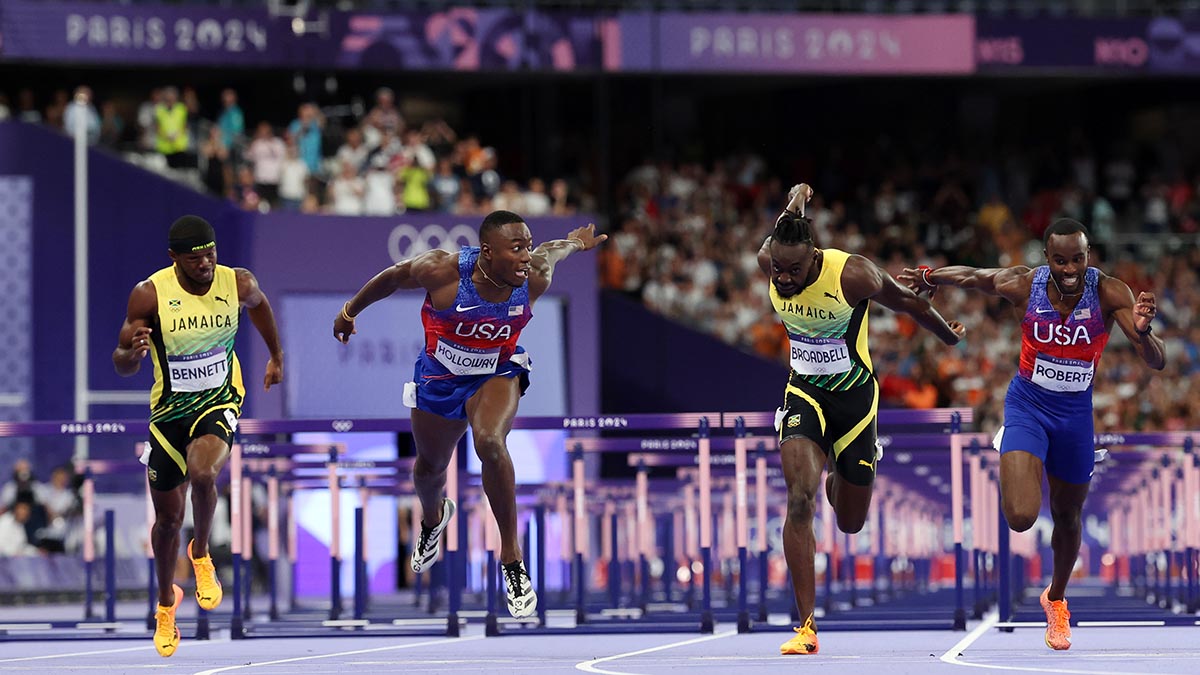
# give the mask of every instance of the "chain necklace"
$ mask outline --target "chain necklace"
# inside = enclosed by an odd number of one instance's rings
[[[497,282],[492,279],[482,267],[480,263],[479,259],[477,259],[477,267],[484,277],[488,281],[498,288],[504,288],[508,284],[502,284]]]
[[[1084,291],[1082,289],[1079,293],[1071,294],[1065,294],[1058,285],[1052,273],[1050,276],[1051,280],[1059,294],[1061,299],[1065,299],[1069,297],[1073,297],[1082,295]]]

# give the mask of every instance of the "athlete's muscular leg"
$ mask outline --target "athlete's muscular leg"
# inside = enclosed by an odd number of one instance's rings
[[[843,532],[851,534],[858,533],[864,527],[868,514],[873,492],[873,485],[860,486],[846,481],[835,469],[831,470],[826,479],[826,489],[835,514],[838,528]]]
[[[815,513],[816,495],[826,458],[825,454],[814,441],[802,437],[791,437],[781,444],[781,463],[788,490],[787,518],[783,527],[783,538],[785,557],[791,575],[796,604],[802,621],[813,616],[815,601],[815,539],[813,524]]]
[[[499,528],[501,539],[500,563],[510,563],[521,559],[521,551],[518,539],[517,513],[515,501],[515,479],[513,465],[507,449],[506,441],[520,398],[520,384],[517,378],[498,376],[490,379],[469,399],[465,407],[472,431],[476,452],[481,461],[483,486]]]
[[[229,447],[221,437],[209,434],[196,438],[187,447],[188,478],[191,485],[191,497],[193,509],[194,531],[192,550],[193,559],[208,556],[209,536],[218,499],[216,481],[229,456]]]
[[[188,484],[185,482],[175,488],[165,491],[151,489],[151,497],[155,512],[155,522],[152,528],[151,541],[154,554],[158,585],[158,603],[163,606],[172,606],[176,602],[173,589],[174,575],[180,548],[180,534],[186,507],[186,496]]]
[[[415,443],[416,455],[413,471],[414,487],[422,508],[422,522],[429,527],[436,525],[442,519],[442,502],[446,480],[446,473],[452,454],[467,428],[467,421],[449,419],[418,409],[412,409],[412,431]]]
[[[1058,600],[1062,599],[1077,558],[1081,543],[1081,512],[1091,483],[1078,484],[1065,482],[1047,473],[1050,490],[1050,504],[1054,525],[1051,540],[1051,545],[1054,557],[1052,581],[1048,595],[1049,600]]]
[[[1038,518],[1042,501],[1042,477],[1044,470],[1042,460],[1028,452],[1017,450],[1003,453],[1000,460],[1000,484],[1002,509],[1009,526],[1014,531],[1022,532],[1031,528]]]

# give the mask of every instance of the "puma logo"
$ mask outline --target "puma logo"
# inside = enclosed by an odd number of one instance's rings
[[[874,464],[865,460],[862,459],[858,460],[858,464],[865,466],[869,468],[873,471],[875,470]]]
[[[214,300],[219,301],[229,306],[229,302],[224,298],[223,297],[214,295]]]
[[[828,292],[824,292],[824,296],[832,299],[836,301],[838,300],[838,296],[836,294],[832,294]]]

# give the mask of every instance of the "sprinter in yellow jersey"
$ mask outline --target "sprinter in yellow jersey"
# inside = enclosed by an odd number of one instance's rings
[[[949,345],[957,344],[965,332],[960,322],[946,322],[924,297],[917,295],[865,257],[833,249],[818,249],[803,210],[813,191],[806,183],[792,187],[789,203],[757,255],[761,269],[770,277],[769,293],[774,308],[789,334],[791,371],[778,421],[782,467],[788,487],[788,514],[783,530],[784,549],[799,613],[805,623],[781,649],[782,654],[814,654],[819,648],[814,617],[815,590],[813,517],[822,470],[829,467],[825,488],[841,531],[855,534],[864,526],[870,504],[877,460],[876,427],[878,388],[868,349],[868,312],[871,299],[896,312],[904,312]]]
[[[180,639],[174,616],[184,593],[173,581],[189,482],[192,487],[194,537],[187,547],[196,575],[196,599],[203,609],[214,610],[222,599],[221,586],[207,548],[217,497],[215,482],[228,457],[245,392],[234,346],[242,306],[271,352],[263,382],[266,390],[282,381],[282,354],[274,314],[254,275],[248,270],[217,265],[215,234],[209,222],[191,215],[179,218],[170,228],[168,253],[174,264],[153,274],[133,289],[113,360],[117,373],[126,377],[138,372],[145,357],[151,356],[155,379],[151,394],[149,451],[144,457],[156,518],[151,534],[159,586],[155,647],[164,658],[174,654]]]

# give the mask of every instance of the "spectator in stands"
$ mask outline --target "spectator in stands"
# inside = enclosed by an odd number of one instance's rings
[[[155,149],[166,158],[168,166],[175,168],[184,168],[188,162],[187,152],[190,146],[190,139],[188,135],[188,112],[185,104],[180,101],[178,90],[171,85],[162,89],[161,100],[154,108]]]
[[[46,108],[45,115],[45,124],[55,129],[62,130],[64,127],[64,117],[68,103],[70,102],[70,97],[65,89],[57,89],[54,93],[52,101]]]
[[[403,135],[402,150],[406,160],[410,164],[418,166],[427,172],[433,172],[436,166],[436,158],[433,151],[426,142],[422,131],[414,128],[406,131]]]
[[[357,128],[351,128],[346,132],[345,141],[338,149],[335,158],[339,164],[348,163],[353,166],[356,172],[362,172],[366,166],[366,160],[372,149],[365,144],[361,130]]]
[[[262,200],[273,205],[278,198],[283,164],[286,158],[287,149],[282,139],[276,136],[269,122],[262,121],[257,126],[254,138],[246,152],[245,157],[253,166],[255,191]]]
[[[417,163],[409,163],[398,172],[398,178],[402,185],[402,198],[405,211],[427,211],[431,209],[433,203],[429,188],[431,174],[426,168]]]
[[[322,155],[322,131],[324,127],[324,118],[315,103],[304,103],[298,107],[297,118],[291,122],[288,128],[288,134],[296,139],[300,158],[304,161],[308,168],[310,176],[317,177],[322,175],[321,165]]]
[[[92,90],[86,86],[81,86],[76,88],[72,102],[66,106],[64,114],[64,131],[72,137],[82,125],[89,145],[94,145],[100,140],[101,124],[100,117],[92,101]]]
[[[341,171],[339,175],[328,183],[328,199],[331,212],[337,215],[362,215],[364,206],[363,201],[365,186],[363,181],[351,163],[343,162],[340,166]]]
[[[293,211],[300,210],[301,206],[308,194],[309,173],[307,165],[299,156],[296,140],[289,136],[286,140],[286,155],[281,168],[279,188],[280,201],[284,209]]]
[[[375,105],[368,114],[369,118],[376,127],[383,131],[389,131],[398,135],[404,130],[404,120],[395,106],[394,93],[390,88],[382,87],[376,91],[375,100]]]
[[[32,544],[27,534],[27,526],[32,516],[32,505],[26,501],[14,503],[12,509],[0,514],[0,557],[26,556],[37,554],[37,549]]]
[[[75,475],[73,467],[69,465],[55,467],[51,473],[50,481],[44,488],[41,500],[46,508],[51,519],[68,516],[78,506],[78,492],[74,483]]]
[[[370,166],[363,180],[364,186],[364,215],[387,216],[397,213],[398,200],[396,193],[396,174],[390,167],[387,158],[381,154],[374,154],[370,162]]]
[[[243,112],[239,105],[237,92],[231,88],[225,88],[221,94],[222,109],[217,119],[217,125],[221,132],[222,142],[229,151],[242,144],[245,134],[245,124]]]
[[[242,209],[253,211],[269,210],[269,204],[261,198],[256,188],[253,169],[248,165],[243,165],[237,169],[237,179],[234,191],[234,200]]]
[[[516,180],[509,179],[504,182],[499,192],[495,197],[493,201],[493,208],[497,210],[511,211],[524,214],[528,213],[525,202],[524,197]]]
[[[551,208],[549,196],[546,193],[546,187],[544,182],[541,178],[535,177],[529,180],[528,191],[523,194],[524,209],[520,212],[529,217],[538,217],[546,215],[550,212]]]
[[[565,216],[574,215],[576,211],[576,204],[570,192],[567,182],[563,179],[559,178],[554,180],[551,184],[550,196],[551,202],[551,214],[558,216]]]
[[[12,115],[9,105],[9,100],[6,94],[0,92],[0,121],[7,121]]]
[[[113,101],[107,100],[101,106],[101,118],[99,144],[104,147],[114,151],[119,150],[124,140],[125,122]]]
[[[11,479],[0,488],[0,513],[12,507],[17,500],[19,495],[24,494],[36,495],[42,490],[41,483],[33,476],[32,465],[28,459],[17,459],[13,466]]]
[[[37,108],[34,93],[31,89],[23,88],[18,93],[18,106],[16,117],[20,121],[34,124],[41,123],[42,119],[42,115]]]
[[[454,171],[454,167],[449,157],[443,157],[438,160],[435,172],[430,182],[431,187],[436,200],[438,210],[444,212],[451,212],[456,205],[461,187],[460,183],[461,179]]]
[[[148,99],[142,102],[137,109],[136,120],[139,131],[139,138],[138,142],[139,148],[145,151],[155,151],[157,142],[157,129],[155,119],[156,110],[162,99],[162,88],[155,88],[150,91]]]
[[[224,197],[228,195],[230,190],[232,165],[230,161],[230,152],[224,142],[220,128],[214,126],[209,129],[209,134],[200,147],[200,163],[203,173],[205,186],[214,194]]]

